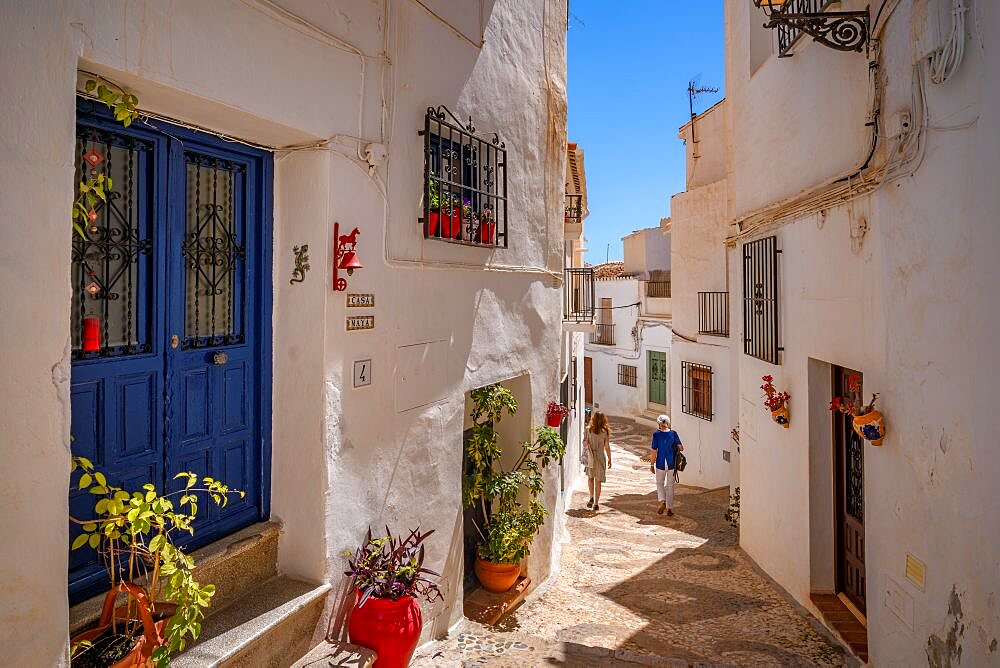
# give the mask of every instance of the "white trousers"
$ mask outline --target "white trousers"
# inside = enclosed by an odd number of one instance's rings
[[[662,502],[666,501],[667,507],[673,509],[674,493],[675,482],[673,469],[667,470],[657,468],[655,471],[657,493],[658,501]]]

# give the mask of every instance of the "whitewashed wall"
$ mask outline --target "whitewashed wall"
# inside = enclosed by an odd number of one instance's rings
[[[876,391],[890,432],[881,449],[865,444],[865,521],[868,636],[873,665],[936,665],[997,665],[1000,616],[996,603],[1000,571],[1000,539],[994,530],[1000,506],[995,489],[1000,463],[994,452],[1000,430],[991,418],[1000,388],[1000,354],[990,338],[1000,323],[995,306],[1000,231],[995,223],[998,206],[1000,78],[994,65],[1000,61],[1000,5],[972,1],[964,64],[952,80],[939,86],[924,80],[930,125],[917,171],[853,202],[796,218],[772,232],[778,235],[783,362],[779,368],[741,355],[737,385],[743,434],[741,543],[751,556],[808,608],[808,592],[829,590],[832,585],[829,518],[824,519],[828,492],[815,475],[829,461],[829,384],[822,379],[832,363],[863,371],[866,392]],[[866,157],[870,137],[864,125],[868,87],[867,65],[863,55],[838,53],[807,42],[789,59],[769,58],[751,77],[746,70],[748,21],[760,21],[749,3],[727,4],[727,101],[733,121],[732,218],[838,174]],[[914,105],[911,64],[929,40],[924,21],[951,5],[933,0],[904,0],[890,13],[882,39],[885,118]],[[759,377],[766,372],[793,395],[791,429],[776,429],[759,407]],[[906,579],[904,569],[908,553],[926,563],[926,585],[922,589]],[[894,143],[884,136],[872,164],[883,162]],[[860,245],[851,243],[863,218],[870,228]],[[740,292],[738,264],[730,261],[732,291]]]
[[[664,234],[664,229],[658,226],[638,230],[622,238],[624,269],[625,274],[649,280],[651,270],[670,270],[670,234]]]
[[[0,606],[0,638],[11,665],[55,665],[66,660],[66,493],[69,471],[69,214],[72,198],[76,69],[98,72],[133,89],[144,109],[275,147],[333,137],[328,151],[279,153],[275,161],[273,451],[272,512],[284,522],[279,565],[287,573],[342,585],[342,550],[353,549],[369,524],[438,529],[429,547],[429,564],[446,571],[446,600],[425,611],[425,634],[440,633],[461,616],[461,434],[466,390],[528,373],[530,392],[518,398],[534,424],[543,422],[545,401],[558,397],[560,330],[563,176],[565,169],[565,1],[555,0],[444,1],[429,2],[348,0],[334,10],[303,0],[284,0],[282,7],[313,23],[310,27],[256,1],[49,1],[0,4],[0,57],[4,86],[0,131],[7,158],[0,167],[0,182],[11,197],[1,214],[0,278],[11,288],[3,302],[4,373],[0,379],[1,424],[7,473],[0,488],[8,539],[0,549],[0,578],[8,586]],[[510,250],[486,251],[423,241],[418,224],[423,170],[421,128],[425,109],[441,103],[460,116],[473,115],[481,132],[498,132],[508,147],[511,241]],[[366,267],[349,279],[351,290],[376,293],[376,331],[345,334],[344,295],[330,292],[330,240],[333,222],[360,227],[359,256]],[[556,521],[548,522],[534,547],[528,571],[537,583],[549,575],[557,545]],[[302,285],[288,286],[292,245],[310,244],[312,271]],[[370,176],[353,136],[385,145],[389,159]],[[352,360],[372,357],[375,383],[367,389],[349,390]],[[559,507],[558,470],[547,474],[546,506]]]

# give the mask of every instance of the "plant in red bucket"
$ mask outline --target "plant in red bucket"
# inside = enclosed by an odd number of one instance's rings
[[[375,666],[379,668],[401,668],[407,666],[417,645],[422,628],[422,618],[417,598],[422,598],[430,603],[443,598],[435,579],[439,577],[438,573],[423,566],[425,554],[423,542],[434,530],[421,534],[418,529],[412,529],[406,537],[392,535],[388,527],[384,537],[373,537],[370,527],[363,543],[351,557],[346,575],[355,579],[356,600],[348,626],[351,642],[372,649],[377,655]]]
[[[765,395],[764,404],[765,408],[769,410],[774,421],[787,429],[790,425],[790,413],[788,407],[791,394],[786,391],[777,391],[773,384],[773,376],[766,375],[761,377],[764,382],[761,387]]]
[[[496,226],[495,214],[491,208],[487,206],[482,209],[479,218],[479,224],[475,242],[485,245],[492,245],[494,241]]]
[[[546,414],[546,421],[547,425],[554,428],[558,428],[561,424],[563,419],[568,415],[569,409],[564,405],[558,402],[552,401],[547,405]]]
[[[105,598],[98,625],[73,637],[71,641],[71,662],[74,667],[123,668],[127,666],[169,665],[171,654],[182,651],[187,643],[199,636],[205,608],[209,607],[215,588],[212,584],[200,585],[192,576],[195,561],[174,544],[173,533],[192,533],[200,495],[209,496],[218,506],[225,506],[231,494],[245,495],[211,478],[184,471],[174,477],[183,481],[176,491],[161,495],[151,482],[132,492],[110,484],[88,459],[74,456],[72,465],[78,488],[86,490],[96,498],[93,519],[69,518],[79,529],[72,542],[71,550],[88,547],[101,553],[108,572],[111,587]],[[129,597],[126,604],[116,608],[117,593],[124,593]]]
[[[886,429],[883,415],[874,408],[879,393],[873,393],[870,402],[866,404],[861,404],[862,390],[862,383],[860,375],[851,375],[848,379],[848,395],[843,397],[836,396],[831,400],[829,407],[831,411],[837,411],[853,417],[853,429],[862,438],[871,442],[873,446],[882,446],[886,433]]]

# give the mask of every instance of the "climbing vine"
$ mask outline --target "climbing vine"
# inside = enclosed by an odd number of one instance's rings
[[[72,220],[74,231],[86,240],[86,227],[97,220],[96,206],[101,202],[106,203],[108,194],[113,186],[111,177],[98,168],[104,157],[95,152],[93,161],[85,160],[90,166],[89,175],[85,172],[84,179],[80,181],[73,207]],[[113,111],[115,119],[127,127],[138,118],[138,97],[112,82],[98,84],[96,80],[90,79],[85,82],[84,91]]]

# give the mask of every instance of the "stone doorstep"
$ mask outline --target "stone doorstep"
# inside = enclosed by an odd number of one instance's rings
[[[496,624],[505,616],[512,612],[525,598],[532,579],[520,575],[514,586],[506,592],[496,594],[479,587],[464,597],[464,616],[479,623],[491,626]]]
[[[325,641],[315,647],[307,654],[293,664],[291,668],[322,668],[333,667],[356,668],[370,668],[377,658],[375,652],[367,648],[345,642]]]
[[[837,596],[833,594],[814,594],[810,594],[810,599],[816,607],[825,623],[851,650],[859,659],[865,663],[869,661],[867,635],[867,629]]]
[[[198,642],[174,658],[171,665],[177,668],[201,668],[208,666],[288,666],[294,657],[306,655],[313,641],[313,635],[321,618],[330,584],[319,585],[280,575],[263,583],[226,607],[207,617],[203,623],[202,634]]]
[[[198,582],[215,584],[217,588],[208,614],[226,606],[244,594],[250,588],[277,575],[277,553],[280,524],[273,520],[252,525],[192,552],[195,563],[194,577]],[[76,634],[94,624],[99,618],[105,595],[101,593],[70,608],[70,635]]]

